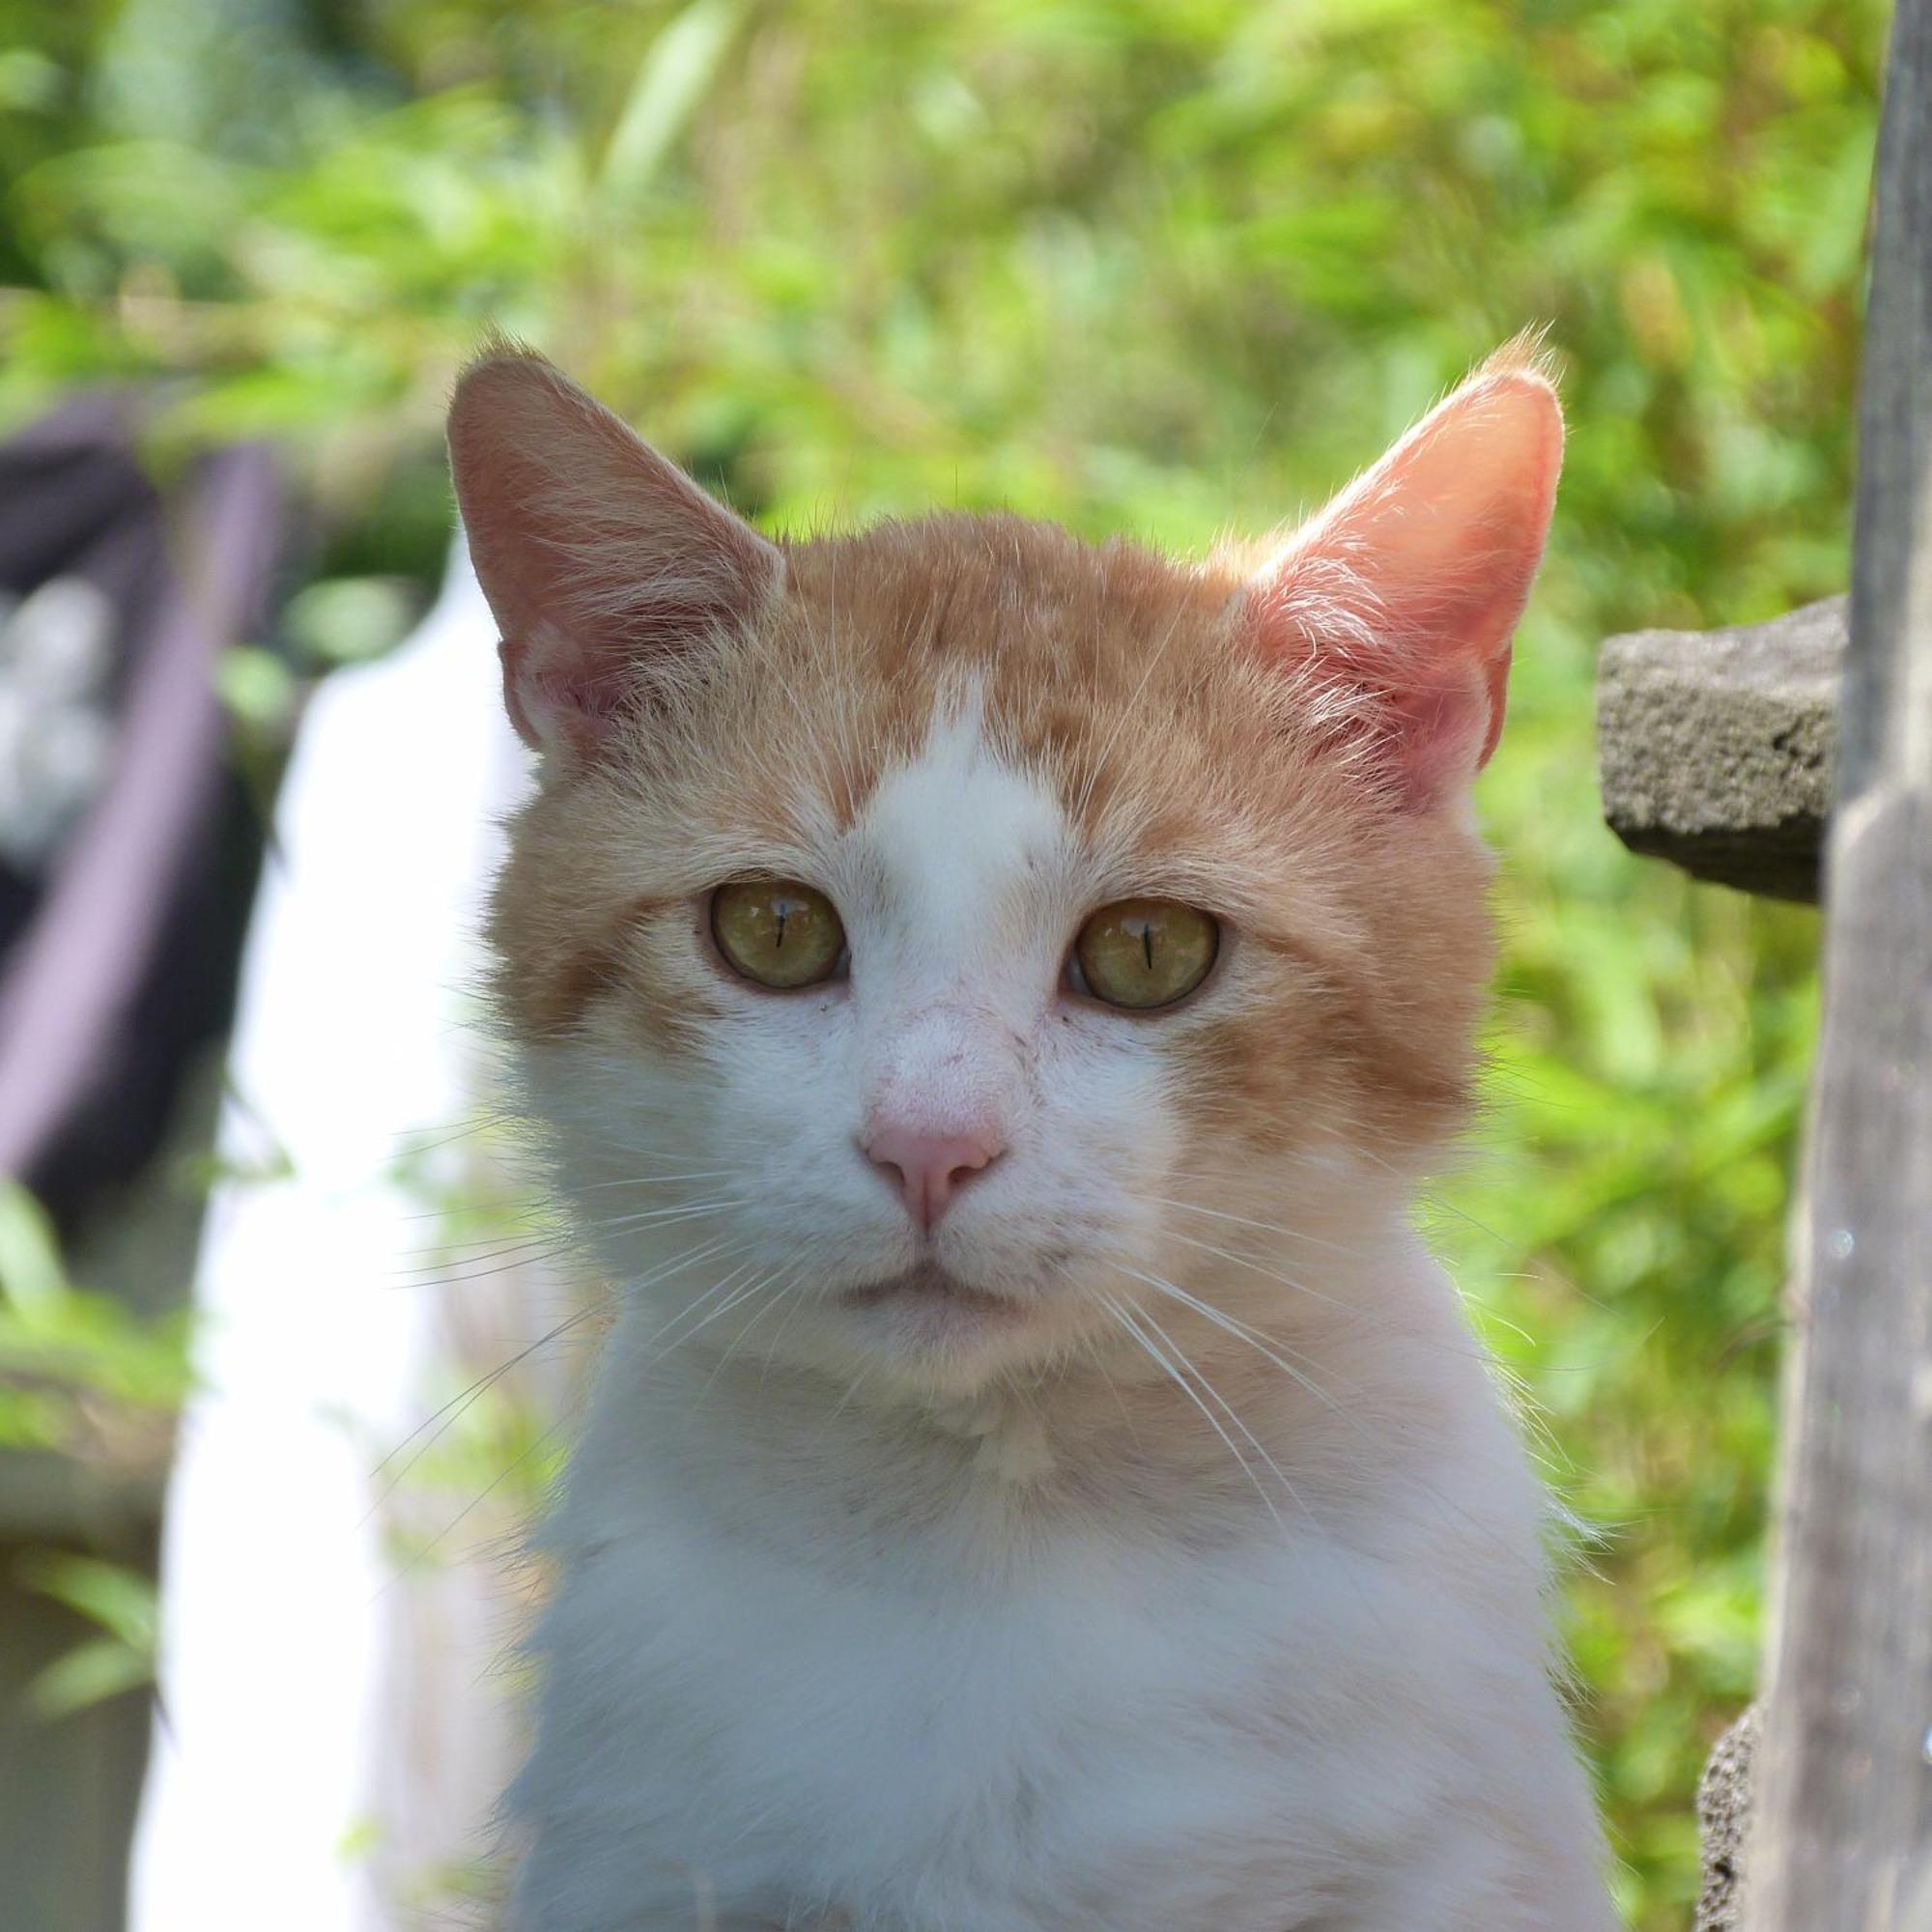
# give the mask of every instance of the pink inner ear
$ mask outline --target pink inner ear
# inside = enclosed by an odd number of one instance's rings
[[[747,623],[777,589],[784,570],[780,553],[539,356],[500,350],[471,366],[459,384],[448,420],[452,469],[474,566],[500,630],[506,705],[520,733],[532,745],[593,753],[661,668],[697,639]]]
[[[1562,425],[1553,391],[1542,374],[1516,361],[1477,373],[1305,527],[1256,580],[1249,591],[1263,647],[1280,660],[1305,668],[1334,699],[1339,731],[1373,744],[1372,754],[1408,805],[1428,808],[1468,781],[1492,753],[1502,726],[1512,638],[1541,557],[1561,461]]]
[[[498,644],[505,708],[521,738],[535,750],[549,743],[565,742],[582,754],[600,748],[613,724],[636,697],[636,687],[621,659],[582,649],[571,635],[550,635],[541,623],[523,633],[503,636]]]

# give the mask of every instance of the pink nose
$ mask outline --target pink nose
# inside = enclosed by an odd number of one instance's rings
[[[936,1133],[890,1124],[872,1133],[865,1142],[865,1153],[877,1166],[896,1176],[909,1213],[923,1231],[931,1231],[947,1210],[957,1186],[997,1158],[1003,1148],[991,1135],[980,1133]]]

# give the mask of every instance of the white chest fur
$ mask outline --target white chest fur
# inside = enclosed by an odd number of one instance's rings
[[[1124,1536],[1061,1495],[1006,1481],[971,1444],[928,1436],[893,1472],[880,1441],[840,1479],[836,1456],[764,1463],[769,1441],[715,1391],[646,1411],[603,1405],[579,1463],[578,1493],[600,1496],[594,1536],[574,1509],[563,1523],[566,1575],[543,1645],[549,1676],[539,1747],[515,1799],[535,1835],[520,1885],[520,1925],[547,1932],[841,1924],[884,1932],[1287,1931],[1293,1927],[1591,1927],[1591,1830],[1533,1628],[1515,1628],[1510,1599],[1442,1569],[1439,1496],[1384,1497],[1374,1535],[1344,1537],[1255,1508],[1171,1537]],[[1517,1821],[1495,1843],[1494,1810]]]

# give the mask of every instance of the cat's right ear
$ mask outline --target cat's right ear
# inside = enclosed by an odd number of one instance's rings
[[[1241,609],[1270,659],[1306,670],[1337,726],[1394,797],[1412,809],[1430,809],[1460,799],[1495,746],[1502,726],[1512,637],[1542,555],[1563,455],[1564,428],[1555,391],[1532,338],[1520,338],[1497,353],[1299,532],[1251,580]]]
[[[647,691],[653,669],[667,669],[695,639],[745,626],[779,590],[784,571],[782,553],[713,498],[541,356],[510,347],[493,347],[463,373],[452,399],[447,431],[453,479],[475,571],[500,630],[505,703],[520,734],[534,747],[592,757]]]

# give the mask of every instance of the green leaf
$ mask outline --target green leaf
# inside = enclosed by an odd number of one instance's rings
[[[97,1558],[47,1549],[25,1554],[15,1563],[15,1576],[28,1588],[62,1603],[97,1624],[128,1647],[152,1654],[156,1642],[158,1615],[156,1588],[151,1579],[137,1571]]]
[[[89,1639],[53,1662],[29,1680],[21,1694],[27,1710],[45,1720],[58,1719],[153,1683],[154,1660],[110,1637]]]
[[[0,1175],[0,1297],[26,1322],[48,1319],[58,1307],[67,1292],[67,1282],[51,1220],[33,1195],[19,1181]]]

